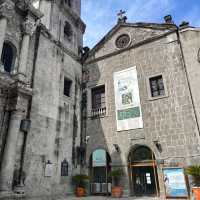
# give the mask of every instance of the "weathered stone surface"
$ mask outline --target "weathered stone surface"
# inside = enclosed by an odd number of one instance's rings
[[[25,192],[27,197],[36,196],[47,196],[74,192],[71,183],[71,175],[80,170],[80,166],[77,165],[76,158],[72,158],[72,149],[80,145],[81,119],[81,91],[82,67],[79,61],[78,49],[82,46],[82,37],[83,31],[79,25],[83,23],[80,18],[80,0],[74,1],[73,7],[66,10],[60,7],[61,1],[45,1],[52,4],[51,14],[49,19],[51,27],[48,31],[44,24],[39,24],[37,20],[41,14],[39,11],[34,10],[32,6],[21,4],[16,4],[17,8],[13,10],[13,17],[8,18],[4,21],[0,25],[5,30],[5,34],[0,34],[1,47],[4,41],[8,41],[16,48],[15,59],[11,70],[16,72],[11,74],[2,71],[0,75],[0,88],[4,88],[9,90],[13,89],[14,93],[7,98],[6,94],[1,93],[0,100],[0,124],[2,124],[0,135],[0,150],[1,166],[6,165],[7,161],[2,162],[2,157],[10,161],[11,159],[13,164],[9,169],[9,180],[3,186],[9,184],[9,190],[12,190],[13,178],[13,172],[23,167],[22,172],[25,177]],[[25,141],[25,133],[20,131],[20,127],[21,119],[11,127],[16,131],[10,131],[8,135],[12,135],[14,139],[9,140],[7,131],[13,123],[9,123],[9,117],[13,110],[20,107],[23,111],[23,119],[28,118],[31,120],[31,128],[27,135],[27,140]],[[64,21],[66,20],[72,23],[73,33],[73,39],[70,43],[63,37]],[[64,96],[63,92],[64,88],[64,76],[72,81],[70,92],[70,97]],[[61,178],[61,163],[65,158],[68,162],[69,166],[68,176]],[[45,177],[45,167],[48,160],[51,161],[53,168],[53,173],[52,177]],[[4,155],[6,144],[12,145],[12,155],[8,158]],[[19,71],[26,76],[26,80],[22,80]],[[44,16],[48,17],[47,10],[44,10]],[[75,117],[77,122],[74,126],[74,122]],[[57,17],[62,15],[62,19]],[[74,20],[79,20],[78,24]],[[15,133],[19,132],[18,137]],[[24,143],[26,144],[24,152]],[[72,164],[72,160],[76,161]]]
[[[13,195],[12,191],[5,197],[0,197],[5,199],[77,199],[69,196],[62,198],[63,194],[72,194],[71,175],[80,172],[77,156],[76,147],[80,146],[80,134],[91,136],[87,142],[87,151],[86,166],[82,171],[88,173],[89,159],[93,151],[98,148],[105,148],[112,158],[112,166],[122,166],[127,175],[123,177],[124,194],[129,196],[130,190],[128,172],[128,155],[132,148],[138,145],[146,145],[152,149],[157,160],[164,161],[165,167],[184,166],[199,163],[199,132],[198,127],[200,112],[198,103],[200,99],[199,88],[199,70],[198,53],[200,46],[199,31],[195,29],[181,30],[180,35],[182,47],[181,51],[179,38],[175,30],[175,26],[171,24],[153,24],[143,23],[125,24],[115,27],[113,32],[107,37],[90,52],[90,57],[86,60],[85,67],[89,72],[90,76],[86,87],[87,97],[87,121],[81,125],[82,66],[80,62],[79,50],[82,45],[82,36],[85,26],[80,17],[80,0],[74,0],[71,8],[60,0],[56,1],[43,0],[40,8],[43,13],[42,24],[35,22],[41,14],[29,6],[20,6],[16,9],[10,9],[9,16],[1,8],[0,23],[1,32],[0,37],[0,49],[2,49],[4,40],[12,43],[16,50],[11,75],[1,69],[0,78],[0,149],[1,173],[4,172],[3,189],[12,190],[13,172],[21,168],[25,181],[25,195],[19,196]],[[133,66],[137,66],[142,111],[144,124],[144,129],[116,132],[116,124],[113,73]],[[91,90],[94,86],[105,84],[106,96],[106,115],[96,119],[91,119]],[[165,88],[166,94],[163,98],[153,99],[149,97],[149,90],[148,77],[162,74],[165,80]],[[118,50],[115,45],[116,38],[125,33],[129,34],[132,40],[126,50]],[[162,163],[157,167],[161,199],[164,199],[164,187],[162,169]],[[31,128],[27,135],[20,131],[21,119],[31,118]],[[73,36],[71,42],[64,37],[64,25],[66,21],[70,24],[73,30]],[[61,178],[61,163],[65,158],[69,163],[69,176]],[[72,81],[70,97],[63,95],[65,77]],[[26,84],[19,78],[20,56],[23,63],[23,72],[26,76]],[[52,165],[52,177],[45,176],[46,163]],[[12,114],[18,110],[22,111],[22,116],[14,123]],[[27,23],[27,13],[33,17],[31,24]],[[25,33],[29,34],[24,46],[22,41]],[[162,152],[155,146],[157,141],[162,145]],[[113,144],[117,144],[121,152],[117,152]]]
[[[163,37],[141,44],[142,39],[154,37],[154,35],[161,36],[164,31],[131,27],[130,27],[126,26],[119,29],[105,42],[100,43],[98,48],[91,51],[91,55],[86,62],[85,69],[89,70],[90,78],[87,85],[88,99],[88,115],[86,131],[86,135],[90,135],[90,139],[87,145],[87,163],[89,160],[90,156],[95,149],[100,148],[106,149],[110,155],[113,163],[120,163],[124,166],[128,165],[127,159],[131,149],[136,145],[144,145],[150,147],[154,152],[156,159],[164,159],[165,167],[170,166],[185,166],[196,163],[200,153],[199,144],[199,132],[191,94],[184,65],[181,51],[176,32],[173,32]],[[138,67],[137,68],[141,106],[144,124],[144,128],[126,131],[117,132],[116,125],[113,73],[134,66]],[[90,118],[91,104],[91,89],[99,85],[105,85],[105,90],[106,108],[107,112],[105,118],[95,119]],[[148,92],[149,88],[148,77],[152,76],[161,74],[165,80],[165,90],[166,94],[164,98],[155,99],[151,99]],[[190,57],[195,57],[195,51],[197,54],[197,42],[192,53],[191,53],[187,45],[193,46],[196,40],[199,40],[199,35],[191,30],[191,33],[182,33],[184,38],[185,48],[187,52],[188,64],[190,71],[192,71],[194,60]],[[132,35],[132,48],[122,51],[118,51],[115,46],[115,41],[118,36],[125,33]],[[191,72],[192,82],[195,88],[193,92],[197,103],[199,96],[196,92],[198,83],[197,76],[198,70],[195,70],[196,78]],[[158,170],[160,193],[164,197],[164,190],[162,174],[162,170]],[[116,144],[120,147],[121,153],[115,156],[115,150],[112,144]],[[158,141],[162,147],[162,152],[159,152],[155,145],[154,141]],[[123,183],[124,187],[130,188],[128,179]],[[198,64],[196,59],[195,64],[197,69]]]

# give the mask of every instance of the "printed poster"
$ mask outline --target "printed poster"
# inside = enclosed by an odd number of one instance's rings
[[[117,127],[117,131],[118,131],[143,128],[143,124],[140,100],[138,82],[137,75],[137,71],[136,67],[132,67],[125,70],[117,72],[114,73],[114,81],[115,99],[116,113]]]
[[[177,198],[184,197],[188,197],[188,192],[185,179],[184,170],[183,168],[165,168],[163,169],[164,177],[164,181],[166,193],[167,198],[168,197],[172,197]]]

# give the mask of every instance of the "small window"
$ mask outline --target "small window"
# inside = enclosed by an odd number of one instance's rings
[[[71,25],[67,22],[65,22],[64,31],[64,37],[67,38],[70,42],[72,39],[73,33]]]
[[[131,39],[129,35],[127,34],[123,34],[121,35],[117,38],[115,43],[117,48],[122,49],[128,47],[128,46],[130,43]]]
[[[104,108],[106,107],[105,102],[105,86],[99,86],[101,87],[93,88],[92,91],[92,109],[99,109]]]
[[[10,43],[6,42],[4,42],[2,51],[1,60],[2,65],[3,63],[4,69],[5,71],[9,73],[12,71],[12,68],[14,64],[15,60],[15,53],[14,48]]]
[[[66,4],[70,7],[72,7],[72,0],[63,0],[65,1],[65,5]]]
[[[64,78],[64,95],[70,97],[71,93],[71,89],[72,81],[66,78]]]
[[[164,86],[163,79],[162,75],[158,75],[160,76],[153,77],[149,79],[150,83],[151,96],[154,97],[163,96],[165,95],[165,91]]]

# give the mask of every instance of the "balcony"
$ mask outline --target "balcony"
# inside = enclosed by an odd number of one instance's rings
[[[98,108],[94,109],[91,110],[91,118],[97,118],[104,117],[106,114],[106,107],[102,108]]]

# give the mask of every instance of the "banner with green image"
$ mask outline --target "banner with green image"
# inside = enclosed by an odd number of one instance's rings
[[[139,91],[137,75],[137,71],[136,67],[132,67],[125,70],[117,72],[114,73],[114,77],[115,97],[116,114],[117,122],[117,131],[127,130],[134,129],[143,128],[143,123],[141,109]]]

